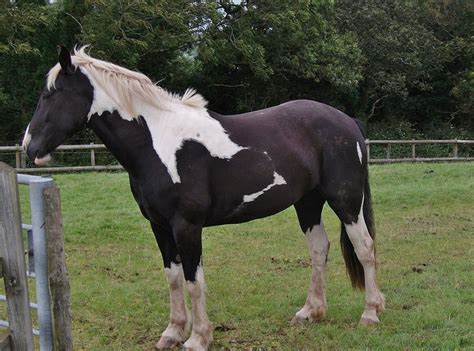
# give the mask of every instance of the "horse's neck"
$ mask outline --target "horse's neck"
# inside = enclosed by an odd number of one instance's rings
[[[118,112],[104,112],[101,116],[93,115],[88,124],[118,160],[129,172],[138,170],[142,167],[146,167],[145,151],[156,153],[174,184],[181,181],[177,165],[176,153],[183,145],[185,141],[192,140],[201,144],[208,150],[211,156],[225,159],[229,158],[244,148],[232,142],[224,129],[218,121],[210,117],[207,111],[187,109],[172,111],[165,111],[147,110],[141,111],[142,120],[124,120]]]
[[[138,167],[140,160],[140,154],[143,154],[144,149],[150,142],[151,138],[144,133],[145,131],[136,120],[128,121],[118,117],[116,112],[112,113],[106,111],[101,115],[93,114],[89,120],[88,126],[99,138],[113,155],[128,172],[135,171]]]

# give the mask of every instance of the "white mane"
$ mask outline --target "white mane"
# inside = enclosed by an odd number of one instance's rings
[[[188,88],[182,97],[172,94],[156,85],[144,74],[127,69],[111,63],[90,57],[85,51],[87,45],[75,50],[71,58],[73,65],[86,71],[88,76],[92,77],[115,103],[132,116],[138,119],[137,109],[135,105],[136,102],[145,102],[162,109],[169,109],[170,105],[178,103],[197,108],[203,108],[207,105],[207,101],[193,89]],[[47,85],[48,91],[55,86],[55,82],[61,69],[58,62],[49,72],[47,78]]]

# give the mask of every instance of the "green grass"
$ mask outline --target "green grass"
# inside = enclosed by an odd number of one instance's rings
[[[364,328],[357,325],[363,309],[364,293],[351,290],[339,249],[339,221],[327,207],[323,215],[332,246],[328,260],[327,282],[328,314],[325,322],[290,328],[289,320],[305,301],[311,268],[305,240],[299,229],[293,209],[289,209],[275,216],[244,224],[205,229],[203,245],[206,280],[208,287],[208,313],[215,326],[225,327],[214,332],[213,348],[247,349],[251,348],[323,350],[356,349],[398,350],[427,349],[474,349],[474,163],[445,164],[403,164],[371,167],[371,181],[377,228],[377,249],[380,286],[386,297],[387,305],[379,326]],[[149,225],[142,217],[128,189],[127,175],[122,173],[61,174],[54,177],[61,190],[67,261],[71,279],[75,350],[134,350],[151,349],[168,322],[168,291],[163,272],[161,259]]]

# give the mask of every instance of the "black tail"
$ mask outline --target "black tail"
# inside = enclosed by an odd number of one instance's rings
[[[357,288],[363,290],[365,289],[364,272],[363,267],[356,254],[353,246],[346,232],[344,224],[341,221],[341,234],[340,239],[342,251],[346,266],[353,288]],[[368,174],[367,174],[364,191],[363,215],[370,235],[375,243],[375,230],[371,200],[371,194],[369,184]]]

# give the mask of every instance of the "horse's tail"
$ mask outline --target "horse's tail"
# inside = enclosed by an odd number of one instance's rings
[[[363,290],[365,287],[364,272],[363,267],[358,258],[346,231],[344,223],[341,222],[341,234],[340,239],[342,251],[346,266],[353,288],[357,288]],[[375,244],[375,229],[372,206],[371,199],[371,193],[369,183],[368,169],[367,168],[364,186],[363,216],[369,233]],[[361,121],[355,120],[361,132],[365,138],[365,134]]]

